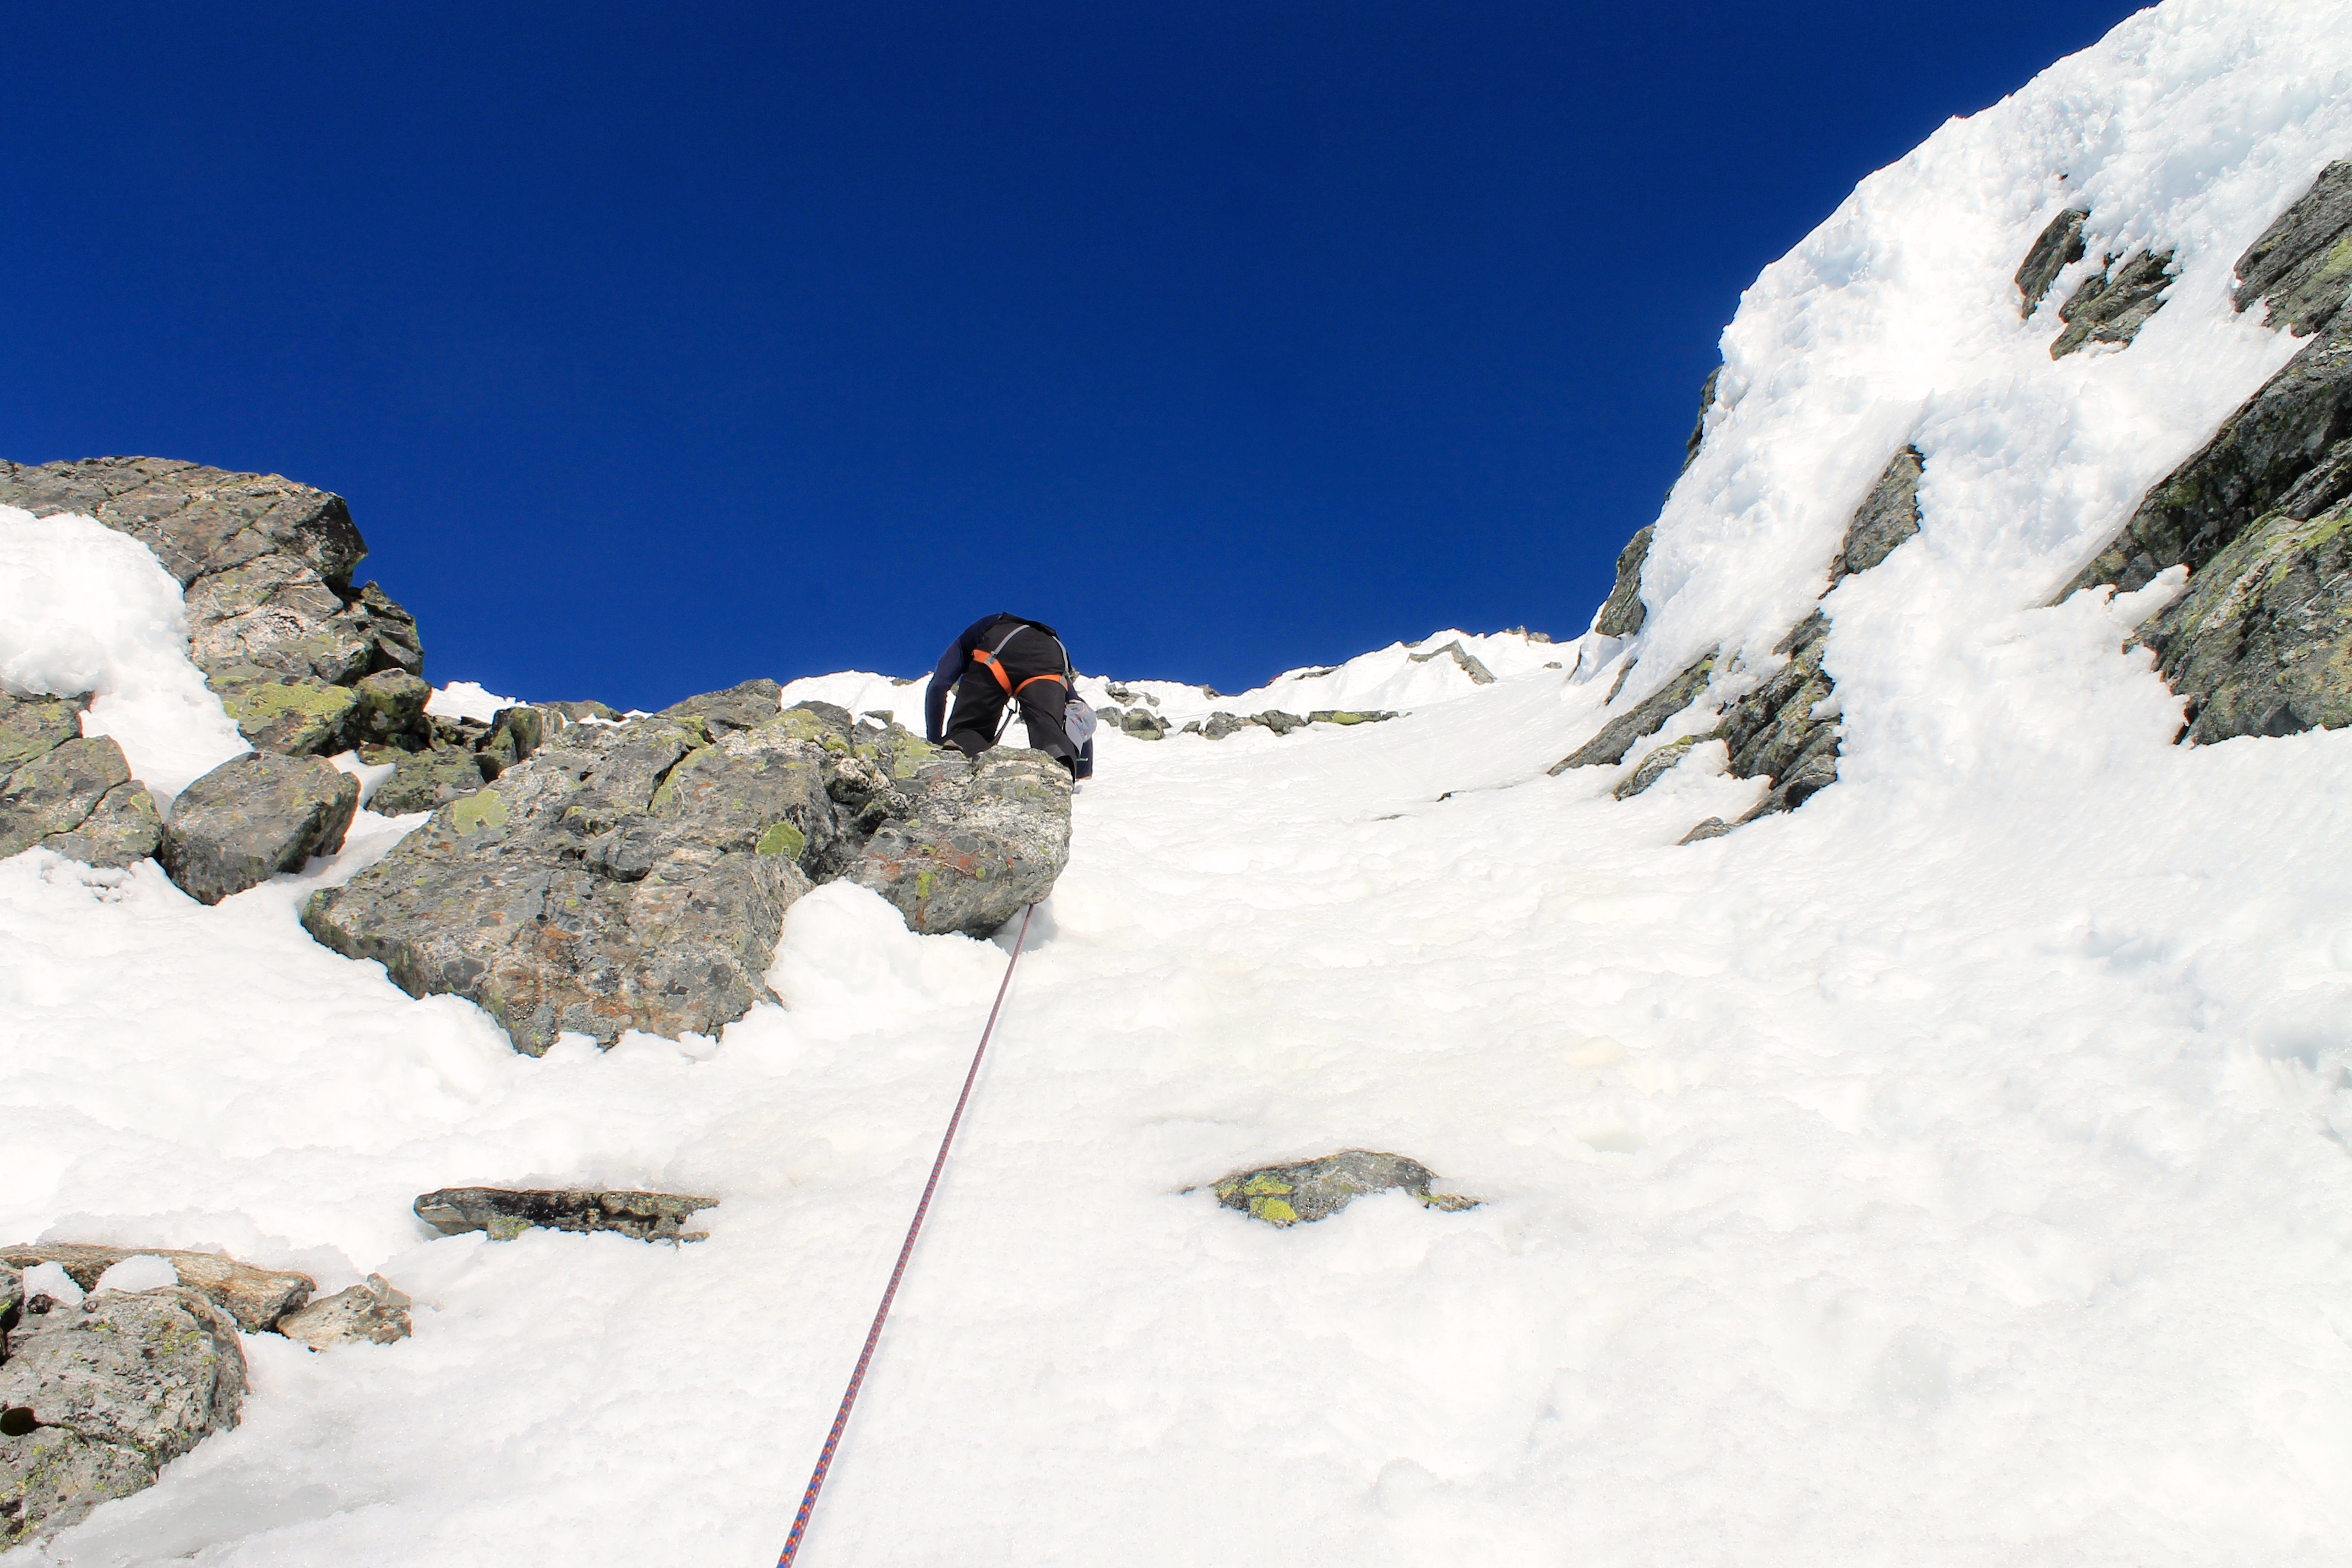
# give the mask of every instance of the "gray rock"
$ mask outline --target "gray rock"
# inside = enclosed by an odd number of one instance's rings
[[[1317,1221],[1338,1212],[1359,1196],[1388,1190],[1403,1190],[1429,1207],[1456,1211],[1476,1206],[1477,1199],[1429,1191],[1437,1177],[1427,1167],[1405,1156],[1362,1150],[1349,1150],[1318,1159],[1234,1173],[1217,1181],[1213,1187],[1221,1205],[1281,1227]]]
[[[2082,588],[2108,584],[2133,592],[2175,563],[2200,572],[2254,520],[2278,510],[2310,518],[2352,493],[2352,315],[2339,314],[2226,421],[2207,444],[2148,492],[2115,540],[2060,591],[2059,600]]]
[[[1295,730],[1307,726],[1308,721],[1297,715],[1277,710],[1267,710],[1249,717],[1250,722],[1271,730],[1278,735],[1286,735]]]
[[[2192,578],[2185,595],[2141,626],[2135,640],[2157,652],[2159,673],[2189,701],[2185,740],[2201,744],[2243,735],[2283,735],[2352,723],[2352,500],[2305,520],[2284,510],[2255,521]]]
[[[2014,277],[2021,297],[2020,318],[2030,319],[2063,268],[2082,259],[2086,252],[2083,230],[2090,214],[2083,208],[2068,208],[2055,216],[2036,239]]]
[[[1310,723],[1328,723],[1345,727],[1354,725],[1386,721],[1399,716],[1395,710],[1325,710],[1309,712],[1308,719]]]
[[[314,894],[302,918],[316,939],[351,957],[382,961],[394,982],[414,995],[457,994],[484,1007],[526,1053],[540,1055],[566,1029],[609,1045],[630,1027],[668,1036],[716,1030],[769,995],[762,981],[787,908],[812,885],[802,865],[825,850],[837,831],[821,773],[828,726],[798,711],[714,742],[701,718],[650,716],[618,725],[571,723],[485,788],[442,806],[383,859],[341,888]]]
[[[2266,302],[2265,323],[2304,336],[2316,331],[2331,321],[2352,291],[2352,161],[2338,161],[2323,171],[2311,189],[2269,226],[2236,262],[2235,308],[2242,312],[2259,299]]]
[[[1678,841],[1678,845],[1685,845],[1727,836],[1732,830],[1732,825],[1719,817],[1710,816],[1694,826]]]
[[[1169,727],[1158,714],[1141,707],[1128,709],[1118,721],[1118,727],[1123,733],[1140,740],[1154,741],[1165,738]]]
[[[77,1523],[101,1502],[151,1487],[167,1464],[239,1419],[248,1378],[234,1321],[197,1291],[183,1288],[136,1292],[105,1291],[74,1310],[37,1297],[8,1338],[8,1357],[0,1368],[0,1547],[40,1539]]]
[[[782,687],[772,679],[761,678],[745,681],[726,690],[690,697],[663,710],[666,716],[700,715],[716,735],[730,730],[751,730],[776,718],[782,709]],[[844,729],[852,722],[845,710],[834,708]]]
[[[1659,746],[1645,755],[1628,776],[1612,790],[1613,797],[1621,801],[1630,799],[1646,791],[1684,759],[1691,747],[1706,737],[1690,734]]]
[[[1201,732],[1209,740],[1220,740],[1241,730],[1254,726],[1255,721],[1220,710],[1213,712],[1202,726]]]
[[[0,858],[39,845],[95,866],[127,866],[156,852],[163,825],[148,790],[132,781],[121,749],[111,737],[75,737],[23,762],[0,784]]]
[[[1447,657],[1477,685],[1492,684],[1496,678],[1480,660],[1466,651],[1457,639],[1437,649],[1409,656],[1412,661],[1426,663]]]
[[[1639,631],[1647,613],[1639,593],[1641,573],[1655,531],[1654,523],[1637,531],[1617,557],[1615,585],[1597,615],[1591,629],[1604,636],[1624,638]]]
[[[1710,648],[1640,703],[1603,726],[1589,742],[1547,770],[1551,776],[1580,766],[1619,763],[1636,742],[1662,728],[1669,719],[1691,704],[1708,687],[1721,650]]]
[[[1890,460],[1853,518],[1832,569],[1832,584],[1876,565],[1918,531],[1921,521],[1918,490],[1924,469],[1922,456],[1915,447],[1906,446]]]
[[[923,763],[902,787],[913,808],[908,817],[881,822],[845,873],[846,879],[877,892],[899,909],[911,930],[930,934],[952,931],[981,936],[992,931],[1024,906],[1045,899],[1068,860],[1072,782],[1066,767],[1044,752],[999,747],[971,763],[950,751]]]
[[[58,1263],[83,1291],[95,1290],[98,1280],[109,1268],[132,1256],[158,1256],[173,1263],[182,1287],[196,1290],[226,1313],[247,1333],[272,1329],[285,1314],[302,1307],[315,1289],[315,1281],[299,1272],[264,1268],[215,1253],[68,1243],[33,1243],[0,1247],[0,1266],[17,1272],[45,1262]]]
[[[359,705],[349,721],[349,733],[353,744],[394,745],[418,750],[430,743],[432,729],[424,709],[432,697],[432,688],[420,678],[397,668],[373,673],[358,680],[353,689]]]
[[[1738,819],[1742,824],[1765,815],[1794,809],[1837,778],[1838,729],[1835,718],[1814,716],[1814,709],[1832,695],[1832,684],[1820,666],[1829,622],[1818,610],[1789,633],[1773,650],[1787,661],[1759,688],[1731,707],[1712,734],[1727,743],[1730,755],[1726,773],[1739,778],[1766,777],[1773,782],[1765,798]]]
[[[80,735],[80,715],[89,707],[89,696],[60,697],[41,696],[18,698],[0,689],[0,779],[5,779],[17,767]]]
[[[716,1206],[719,1200],[691,1195],[630,1191],[519,1190],[472,1187],[438,1190],[417,1197],[414,1212],[446,1237],[483,1230],[494,1239],[509,1239],[532,1227],[578,1232],[611,1231],[643,1240],[696,1241],[707,1238],[707,1232],[684,1228],[694,1212]]]
[[[0,501],[41,515],[79,511],[146,544],[184,586],[193,657],[249,742],[263,750],[325,755],[369,737],[348,727],[361,706],[344,689],[372,674],[393,669],[420,678],[425,665],[414,619],[373,583],[354,591],[350,578],[366,550],[341,498],[275,476],[234,473],[165,458],[110,458],[27,467],[0,462]]]
[[[553,728],[561,728],[563,721],[558,715],[551,728],[540,709],[526,706],[498,710],[488,734],[480,741],[478,751],[486,778],[494,778],[516,763],[530,759]]]
[[[2068,324],[2049,348],[2053,360],[2062,359],[2094,342],[2128,345],[2147,321],[2162,307],[2165,293],[2174,278],[2174,251],[2134,253],[2118,267],[2112,257],[2102,274],[2084,280],[2060,308],[2061,319]]]
[[[257,752],[234,758],[191,783],[178,797],[157,857],[166,871],[184,892],[208,905],[266,881],[278,872],[299,870],[311,856],[336,854],[358,807],[359,780],[320,759]]]
[[[1698,413],[1692,430],[1686,440],[1685,455],[1682,468],[1686,471],[1701,451],[1706,432],[1706,417],[1715,404],[1723,366],[1719,364],[1708,373],[1703,386]]]
[[[424,751],[411,752],[387,748],[362,749],[360,759],[370,765],[394,764],[396,772],[379,785],[369,802],[369,809],[386,816],[429,810],[480,789],[486,781],[481,753],[440,744]]]
[[[388,1344],[411,1335],[410,1298],[395,1289],[381,1274],[371,1274],[363,1285],[353,1286],[287,1314],[276,1324],[276,1331],[318,1351],[340,1343],[360,1342]]]

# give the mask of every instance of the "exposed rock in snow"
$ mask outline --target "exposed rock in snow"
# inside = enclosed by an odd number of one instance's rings
[[[2322,329],[2335,317],[2352,290],[2352,160],[2330,163],[2305,195],[2294,203],[2242,256],[2234,269],[2240,281],[2233,300],[2242,312],[2258,299],[2266,302],[2264,323],[2305,336]]]
[[[882,821],[844,874],[846,879],[877,892],[900,910],[910,929],[924,933],[959,931],[983,936],[1050,892],[1069,858],[1071,778],[1064,765],[1042,752],[1000,747],[969,762],[952,750],[935,754],[901,784],[912,812]]]
[[[79,737],[76,719],[86,699],[15,699],[0,691],[0,766],[13,769],[0,777],[0,858],[37,845],[95,866],[121,868],[154,853],[163,826],[151,795],[133,781],[120,744],[109,736]]]
[[[446,1236],[484,1231],[494,1239],[509,1239],[532,1227],[579,1232],[612,1231],[643,1240],[704,1240],[708,1233],[683,1228],[693,1213],[718,1205],[718,1198],[638,1191],[515,1190],[470,1187],[436,1190],[415,1199],[415,1213]]]
[[[1442,658],[1449,658],[1477,685],[1492,684],[1496,678],[1486,665],[1464,648],[1458,639],[1429,651],[1412,654],[1411,658],[1413,663],[1426,663]]]
[[[2020,294],[2020,317],[2030,319],[2063,268],[2084,258],[2086,249],[2083,230],[2090,214],[2082,207],[2069,207],[2056,216],[2035,240],[2014,277]]]
[[[1637,531],[1617,556],[1615,584],[1596,616],[1591,630],[1604,637],[1623,638],[1632,636],[1641,628],[1646,612],[1640,597],[1640,574],[1656,529],[1654,523]]]
[[[1818,710],[1832,694],[1832,682],[1820,665],[1829,622],[1818,610],[1790,632],[1773,651],[1788,659],[1762,686],[1733,705],[1714,732],[1731,750],[1727,772],[1739,778],[1769,778],[1772,784],[1766,796],[1739,819],[1742,823],[1770,813],[1791,810],[1837,779],[1838,742],[1836,721]]]
[[[362,748],[359,760],[372,766],[391,764],[395,770],[369,798],[369,808],[385,816],[428,810],[478,790],[497,771],[494,753],[438,742],[423,751],[403,751],[393,747]]]
[[[1608,722],[1589,741],[1547,771],[1553,776],[1577,767],[1619,763],[1638,742],[1654,733],[1706,690],[1718,662],[1719,649],[1710,648],[1634,707]]]
[[[310,857],[338,852],[359,805],[360,781],[321,759],[257,752],[230,760],[190,784],[178,798],[172,821],[164,829],[157,857],[175,883],[202,903],[214,904],[283,871],[299,870]]]
[[[107,458],[27,467],[0,462],[0,502],[43,515],[83,513],[146,544],[184,588],[192,657],[248,742],[265,750],[326,754],[366,738],[351,727],[366,710],[350,688],[372,673],[391,669],[421,676],[423,658],[414,618],[372,583],[354,591],[350,575],[366,549],[341,498],[277,476],[234,473],[171,458]]]
[[[2111,256],[2103,272],[2082,282],[2060,308],[2060,318],[2068,323],[2048,351],[2053,360],[2064,358],[2093,342],[2128,345],[2160,308],[2176,274],[2174,251],[2136,252],[2118,266]]]
[[[1890,460],[1855,515],[1831,570],[1832,585],[1850,575],[1868,570],[1883,562],[1896,547],[1918,532],[1921,521],[1918,494],[1924,460],[1916,447],[1906,445]]]
[[[1710,372],[1703,384],[1698,413],[1686,443],[1683,469],[1686,471],[1703,448],[1707,416],[1716,405],[1723,367],[1719,364]]]
[[[41,1538],[77,1523],[101,1502],[151,1487],[164,1467],[212,1433],[236,1425],[247,1391],[247,1367],[236,1323],[199,1290],[171,1288],[137,1292],[104,1290],[74,1308],[36,1298],[8,1335],[6,1359],[0,1366],[0,1546]]]
[[[728,689],[690,697],[663,710],[666,716],[680,717],[697,714],[706,720],[715,735],[732,730],[751,730],[777,718],[782,710],[782,687],[772,679],[762,678],[748,680]],[[840,721],[845,728],[850,721],[845,711],[841,713]]]
[[[133,1257],[155,1257],[171,1265],[182,1287],[197,1290],[231,1317],[245,1332],[261,1332],[275,1326],[283,1315],[305,1304],[316,1286],[310,1277],[295,1271],[267,1269],[215,1253],[66,1243],[32,1243],[0,1247],[0,1269],[26,1270],[43,1264],[56,1264],[81,1289],[93,1291],[108,1270]]]
[[[410,1298],[392,1286],[382,1274],[370,1274],[363,1284],[353,1286],[287,1314],[275,1325],[278,1332],[318,1351],[339,1343],[363,1341],[384,1345],[410,1336],[412,1324],[408,1310],[412,1303]]]
[[[1631,773],[1612,789],[1612,795],[1621,801],[1632,798],[1644,792],[1681,762],[1691,747],[1707,738],[1698,733],[1683,736],[1656,747],[1644,755]]]
[[[1141,740],[1155,741],[1164,738],[1168,731],[1167,722],[1150,709],[1139,706],[1126,710],[1118,721],[1118,726],[1121,732]]]
[[[1452,1211],[1477,1206],[1476,1198],[1430,1191],[1438,1177],[1421,1163],[1397,1154],[1361,1150],[1349,1150],[1307,1161],[1235,1173],[1217,1181],[1213,1187],[1220,1204],[1278,1226],[1318,1221],[1339,1211],[1357,1197],[1387,1190],[1403,1190],[1427,1206]]]

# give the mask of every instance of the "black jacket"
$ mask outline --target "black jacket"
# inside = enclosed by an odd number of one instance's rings
[[[1035,639],[1021,639],[1004,651],[1005,665],[1021,678],[1050,671],[1062,674],[1070,684],[1065,692],[1075,691],[1075,675],[1056,630],[1041,622],[1000,612],[973,622],[943,653],[936,665],[926,697],[926,739],[934,745],[943,742],[948,698],[970,665],[974,651],[992,648],[1017,626],[1028,626],[1053,639],[1059,655],[1054,662],[1033,668],[1024,667],[1034,658],[1023,657],[1037,645]]]

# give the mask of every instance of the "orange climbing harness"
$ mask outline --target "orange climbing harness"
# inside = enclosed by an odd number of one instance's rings
[[[1032,629],[1026,622],[1015,627],[991,650],[975,649],[972,654],[973,660],[987,668],[1008,696],[1015,698],[1029,685],[1043,681],[1051,681],[1063,686],[1068,692],[1069,684],[1062,673],[1050,672],[1032,677],[1015,685],[997,656],[1007,644],[1023,631]]]

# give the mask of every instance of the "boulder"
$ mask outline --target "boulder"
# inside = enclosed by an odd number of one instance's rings
[[[77,1523],[100,1503],[153,1485],[164,1466],[239,1419],[248,1378],[236,1323],[201,1292],[184,1287],[136,1291],[103,1290],[73,1308],[41,1295],[25,1303],[23,1317],[7,1335],[7,1357],[0,1365],[0,1547],[39,1539]]]
[[[381,1274],[371,1274],[363,1285],[353,1286],[287,1314],[277,1322],[275,1331],[318,1352],[341,1342],[362,1342],[389,1344],[411,1335],[410,1298],[394,1288]]]
[[[2105,271],[2084,281],[2060,308],[2061,320],[2068,323],[2048,351],[2053,360],[2063,358],[2095,342],[2127,345],[2164,302],[2164,295],[2174,279],[2174,251],[2134,253],[2118,267],[2112,256]]]
[[[353,590],[351,574],[366,549],[341,498],[277,476],[229,472],[173,459],[107,458],[27,467],[0,461],[0,501],[43,516],[79,511],[144,542],[184,586],[193,658],[248,742],[265,751],[324,754],[341,751],[367,737],[350,724],[364,711],[347,689],[372,674],[392,669],[420,678],[425,665],[414,618],[373,583]]]
[[[386,816],[429,810],[480,789],[486,781],[483,753],[439,743],[424,751],[404,751],[388,747],[362,749],[361,761],[371,765],[393,764],[394,773],[379,784],[368,802],[371,810]]]
[[[1278,735],[1286,735],[1297,729],[1306,727],[1309,721],[1300,716],[1277,710],[1268,710],[1251,716],[1249,721],[1271,730]]]
[[[911,810],[880,821],[843,875],[879,894],[898,909],[911,930],[927,933],[955,931],[984,936],[1050,892],[1068,858],[1072,780],[1064,765],[1042,752],[999,747],[970,762],[950,750],[925,762],[900,786]]]
[[[1155,741],[1164,738],[1170,727],[1158,714],[1144,707],[1134,707],[1126,710],[1118,721],[1121,732],[1141,740]]]
[[[349,735],[354,744],[394,745],[412,750],[426,748],[432,740],[431,722],[424,711],[432,696],[432,688],[418,676],[395,668],[373,673],[357,681],[352,690],[358,703],[349,721]]]
[[[1251,727],[1255,724],[1255,721],[1220,710],[1212,713],[1200,731],[1209,740],[1219,740],[1240,730]]]
[[[775,719],[782,710],[782,687],[771,679],[754,679],[727,689],[688,698],[662,711],[667,717],[701,716],[715,734],[733,730],[751,730]],[[850,721],[845,710],[837,710],[845,728]]]
[[[296,1271],[266,1269],[214,1253],[62,1243],[33,1243],[0,1247],[0,1265],[8,1270],[22,1270],[45,1263],[57,1263],[82,1290],[93,1290],[107,1269],[133,1256],[158,1256],[173,1265],[182,1286],[203,1294],[247,1332],[261,1332],[274,1327],[284,1314],[303,1306],[315,1288],[313,1279]]]
[[[534,1226],[576,1232],[612,1231],[643,1240],[696,1241],[707,1238],[707,1232],[684,1228],[693,1213],[718,1205],[718,1198],[636,1191],[517,1190],[469,1187],[440,1190],[419,1196],[414,1203],[416,1215],[446,1237],[483,1230],[494,1239],[509,1239]]]
[[[1639,593],[1641,573],[1655,531],[1654,523],[1637,531],[1617,557],[1615,584],[1595,618],[1592,630],[1609,637],[1627,637],[1639,631],[1647,613]]]
[[[181,889],[207,905],[262,883],[278,872],[299,870],[310,857],[337,853],[358,806],[359,781],[320,759],[257,752],[231,759],[192,783],[178,796],[157,858]]]
[[[1402,1155],[1361,1150],[1349,1150],[1312,1160],[1234,1173],[1217,1181],[1213,1187],[1220,1204],[1280,1227],[1318,1221],[1339,1211],[1360,1195],[1389,1190],[1404,1190],[1425,1206],[1452,1211],[1477,1206],[1476,1198],[1430,1191],[1438,1177],[1422,1163]]]
[[[2082,259],[2087,251],[2083,233],[2090,213],[2084,209],[2072,206],[2057,215],[2037,237],[2019,268],[2014,279],[2021,295],[2020,318],[2030,319],[2065,267]]]
[[[95,866],[124,867],[156,852],[163,826],[151,794],[132,780],[120,744],[108,736],[82,738],[76,733],[20,763],[0,784],[0,858],[39,846]],[[13,710],[43,710],[8,738],[21,749],[38,737],[61,733],[54,720],[68,702],[16,703]]]
[[[18,766],[55,750],[59,744],[80,736],[80,716],[90,701],[87,694],[74,697],[32,696],[18,698],[0,689],[0,779],[5,779]]]
[[[2286,328],[2298,336],[2315,333],[2334,319],[2352,291],[2352,161],[2338,161],[2324,170],[2311,188],[2266,229],[2236,262],[2235,308],[2242,312],[2258,300],[2265,302],[2265,325]]]
[[[2285,509],[2256,521],[2191,579],[2187,593],[2140,627],[2134,639],[2158,655],[2158,671],[2189,702],[2185,741],[2202,743],[2244,735],[2283,735],[2352,723],[2352,500],[2305,519]]]

